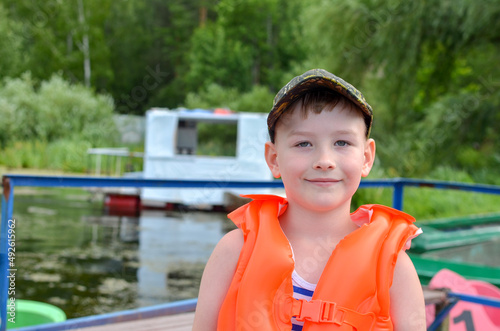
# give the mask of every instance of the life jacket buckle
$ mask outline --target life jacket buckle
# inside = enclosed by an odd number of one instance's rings
[[[306,320],[318,323],[333,323],[339,325],[343,324],[344,320],[344,312],[341,310],[337,310],[336,303],[319,300],[314,300],[308,301],[303,299],[299,299],[300,304],[300,308],[299,313],[295,315],[296,321],[306,321]]]

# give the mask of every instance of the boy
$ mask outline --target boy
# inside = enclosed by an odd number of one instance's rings
[[[410,216],[383,206],[364,206],[350,216],[351,200],[359,185],[361,178],[369,174],[375,158],[375,141],[369,137],[372,121],[372,110],[360,92],[343,80],[324,70],[313,69],[291,80],[277,95],[268,118],[270,141],[266,142],[265,158],[274,177],[283,179],[287,199],[271,196],[250,196],[255,200],[228,215],[239,228],[226,234],[215,248],[206,266],[201,283],[193,330],[425,330],[424,300],[418,277],[411,261],[404,251],[407,243],[421,231],[411,223],[415,220]]]

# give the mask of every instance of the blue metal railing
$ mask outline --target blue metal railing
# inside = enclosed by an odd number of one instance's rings
[[[58,331],[75,329],[79,329],[117,323],[121,323],[135,320],[151,318],[171,315],[194,311],[198,299],[187,299],[178,301],[161,304],[150,307],[143,307],[124,311],[77,318],[74,318],[63,322],[40,325],[16,329],[16,331]]]
[[[122,187],[145,188],[219,188],[223,189],[236,188],[282,188],[284,184],[280,181],[238,181],[194,180],[172,180],[125,178],[101,177],[53,176],[13,175],[4,175],[2,179],[3,188],[2,205],[2,213],[0,237],[0,317],[1,321],[0,331],[6,330],[8,293],[10,279],[9,275],[17,272],[14,261],[9,267],[9,249],[13,242],[9,237],[9,220],[13,220],[14,190],[15,186],[56,187]],[[385,187],[393,188],[393,195],[392,206],[397,209],[403,210],[404,187],[422,187],[440,189],[448,189],[493,194],[500,194],[500,186],[474,184],[450,182],[400,178],[391,179],[363,180],[359,188]]]

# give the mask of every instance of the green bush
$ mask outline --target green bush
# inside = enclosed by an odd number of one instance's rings
[[[263,86],[254,86],[250,92],[245,93],[240,96],[237,108],[236,109],[243,112],[261,112],[268,113],[271,109],[273,103],[274,95],[269,90],[269,89]]]
[[[4,144],[14,141],[22,141],[38,139],[46,139],[42,129],[47,125],[39,117],[40,113],[37,109],[41,106],[34,88],[35,82],[31,79],[31,75],[28,73],[19,78],[14,79],[6,78],[0,88],[0,100],[8,106],[0,108],[0,117],[9,119],[10,130],[9,135],[3,138]]]
[[[5,147],[9,141],[10,141],[14,134],[14,117],[15,109],[13,105],[9,103],[7,99],[0,96],[0,114],[1,118],[0,123],[0,148]]]
[[[68,83],[58,75],[54,75],[50,80],[39,83],[34,81],[29,73],[25,73],[19,78],[5,78],[0,86],[0,144],[3,156],[0,160],[0,164],[14,168],[42,168],[69,171],[85,171],[87,148],[103,146],[110,147],[115,146],[118,131],[113,120],[113,100],[108,96],[100,95],[81,85]]]
[[[1,133],[1,140],[4,145],[17,141],[43,141],[52,142],[60,139],[81,140],[87,141],[94,146],[105,143],[107,145],[112,144],[117,131],[112,118],[113,114],[113,102],[110,97],[96,94],[92,90],[77,84],[71,84],[64,80],[58,75],[53,75],[50,80],[41,82],[38,86],[29,73],[24,73],[21,78],[5,78],[0,88],[0,117],[7,120],[2,123],[2,128],[9,127],[7,134]]]
[[[260,86],[254,86],[249,92],[243,93],[239,93],[236,88],[227,88],[216,84],[212,84],[197,93],[189,93],[186,99],[186,107],[191,109],[198,108],[206,109],[225,108],[240,112],[269,112],[271,108],[274,95],[270,93],[266,87]]]
[[[237,109],[239,94],[236,88],[226,88],[214,83],[198,93],[190,93],[187,95],[185,103],[187,108],[194,109],[199,108],[204,109],[225,108],[233,110]]]

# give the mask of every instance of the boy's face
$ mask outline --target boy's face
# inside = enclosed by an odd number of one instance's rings
[[[289,203],[298,204],[307,209],[317,211],[326,211],[341,207],[350,208],[351,198],[358,188],[361,178],[368,175],[373,164],[375,153],[375,142],[371,139],[366,139],[365,132],[365,125],[362,115],[340,103],[330,111],[323,110],[319,115],[309,111],[305,119],[299,109],[293,109],[293,112],[280,120],[276,128],[275,143],[267,142],[266,147],[266,160],[274,176],[282,178]],[[301,107],[300,103],[294,107]]]

